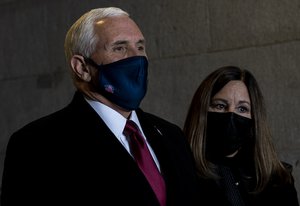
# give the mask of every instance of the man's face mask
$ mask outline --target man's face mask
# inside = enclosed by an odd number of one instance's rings
[[[226,156],[232,154],[244,146],[247,146],[244,144],[250,144],[252,141],[253,134],[252,136],[253,123],[252,119],[244,117],[234,113],[230,112],[224,113],[212,112],[208,112],[207,120],[206,143],[206,152],[207,158],[211,161],[217,161],[221,160]]]
[[[98,69],[99,69],[98,86],[98,92],[112,102],[121,107],[128,110],[134,110],[138,108],[147,91],[147,87],[148,63],[146,56],[135,56],[124,59],[111,63],[103,65],[97,65],[93,60],[86,58],[85,61]]]

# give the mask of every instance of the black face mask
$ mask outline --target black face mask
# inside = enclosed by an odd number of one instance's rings
[[[215,162],[224,159],[228,155],[232,154],[236,151],[243,147],[251,144],[253,135],[253,123],[252,119],[241,116],[231,112],[226,113],[212,112],[208,112],[207,120],[206,143],[206,153],[207,157],[210,161]]]

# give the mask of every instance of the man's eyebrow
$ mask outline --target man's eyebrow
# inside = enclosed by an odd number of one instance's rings
[[[115,45],[126,44],[130,42],[127,40],[120,40],[113,42],[112,45]],[[145,40],[144,39],[141,39],[135,43],[139,44],[145,44]]]
[[[146,43],[145,39],[141,39],[136,43],[141,44],[145,44]]]
[[[125,44],[126,44],[130,41],[124,40],[119,40],[117,41],[112,43],[112,46],[116,45]]]

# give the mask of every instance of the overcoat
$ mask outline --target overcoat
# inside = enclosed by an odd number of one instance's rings
[[[1,206],[15,205],[28,205],[32,206],[39,205],[104,205],[159,206],[151,188],[132,157],[121,144],[99,116],[86,101],[81,93],[77,91],[70,104],[61,110],[32,122],[15,132],[9,140],[6,152],[2,185]],[[187,142],[183,136],[182,130],[177,126],[158,117],[138,109],[137,113],[142,129],[155,153],[160,164],[162,173],[166,183],[167,193],[167,206],[186,205],[190,206],[196,204],[194,196],[199,196],[197,189],[195,168],[192,154]]]

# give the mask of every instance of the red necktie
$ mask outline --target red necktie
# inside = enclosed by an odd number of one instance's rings
[[[154,161],[146,144],[145,140],[142,136],[140,130],[139,130],[137,125],[132,121],[128,119],[124,130],[123,133],[128,139],[130,148],[130,151],[138,165],[141,170],[145,176],[152,188],[161,206],[165,206],[166,204],[166,193],[165,184],[164,180],[159,171]]]

